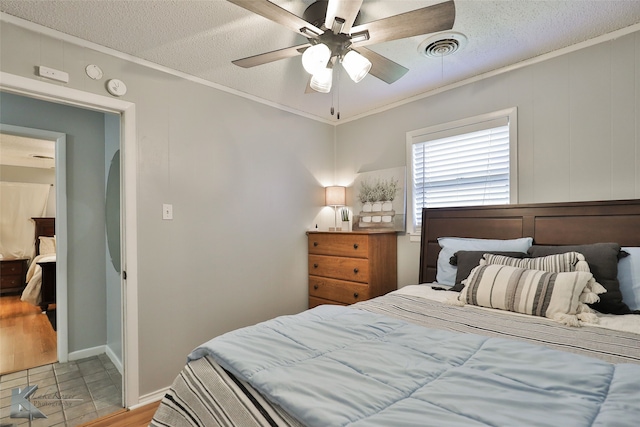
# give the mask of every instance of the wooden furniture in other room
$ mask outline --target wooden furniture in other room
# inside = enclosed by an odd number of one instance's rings
[[[49,304],[56,304],[56,261],[38,263],[42,268],[41,301],[40,306],[43,311],[47,311]],[[36,255],[40,254],[39,242],[39,237],[43,236],[47,237],[51,237],[55,235],[55,217],[45,217],[39,218],[32,218],[35,223],[35,241]]]
[[[42,276],[41,299],[40,306],[43,311],[47,311],[49,304],[56,304],[56,261],[51,261],[49,262],[39,262],[38,264],[42,269]]]
[[[317,232],[313,231],[308,233],[309,309],[321,304],[346,305],[376,297],[397,289],[397,242],[396,233],[392,231],[326,232]]]
[[[28,265],[28,258],[15,258],[13,259],[4,259],[0,260],[0,294],[22,292],[26,285],[26,276]]]

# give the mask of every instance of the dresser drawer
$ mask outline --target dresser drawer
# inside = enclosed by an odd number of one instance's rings
[[[18,275],[6,276],[2,275],[0,278],[0,289],[6,290],[4,289],[20,288],[25,286],[25,284],[22,277]]]
[[[4,278],[4,277],[9,276],[21,276],[24,270],[23,269],[24,262],[21,260],[3,260],[0,264],[0,276]]]
[[[368,283],[369,279],[369,260],[357,258],[338,257],[319,255],[309,255],[308,262],[308,267],[309,275],[313,275],[364,283]]]
[[[367,258],[368,254],[368,247],[369,241],[367,235],[362,235],[347,233],[334,233],[330,234],[313,234],[309,235],[308,244],[308,254],[343,256],[355,258]]]
[[[24,288],[27,268],[27,259],[2,259],[0,262],[0,291],[15,292],[20,291]]]
[[[309,297],[327,299],[341,303],[350,304],[366,300],[370,298],[370,289],[368,285],[360,283],[349,282],[321,277],[309,276]]]
[[[348,305],[347,304],[336,301],[319,298],[310,296],[309,299],[309,307],[310,309],[320,305],[341,305],[343,306]]]

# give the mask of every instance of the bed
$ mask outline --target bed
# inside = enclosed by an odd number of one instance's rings
[[[35,251],[35,255],[28,268],[26,277],[27,285],[22,293],[21,300],[39,306],[43,311],[47,311],[50,305],[56,304],[56,255],[55,232],[55,217],[36,217],[31,219],[35,222],[35,234],[34,239]]]
[[[640,200],[424,209],[420,257],[420,285],[406,286],[387,295],[345,307],[323,305],[293,316],[284,316],[216,337],[194,349],[154,416],[152,426],[425,426],[505,426],[510,425],[617,426],[636,425],[640,415],[640,317],[635,313],[638,295],[621,293],[631,304],[616,305],[620,295],[605,279],[606,270],[584,246],[589,258],[575,251],[558,251],[560,258],[574,257],[571,266],[581,270],[551,272],[489,262],[493,259],[510,263],[539,263],[550,255],[535,255],[536,251],[568,245],[592,245],[602,253],[601,244],[622,246],[631,252],[618,251],[613,268],[632,259],[636,267],[640,240]],[[520,277],[540,276],[550,296],[539,297],[546,304],[569,290],[568,304],[574,312],[558,317],[527,314],[528,306],[519,311],[493,308],[470,302],[472,293],[481,301],[481,291],[502,281],[502,276],[489,274],[496,269],[506,275],[511,290]],[[502,249],[456,250],[457,272],[463,270],[462,259],[472,252],[485,252],[464,281],[462,291],[451,291],[458,283],[434,283],[447,269],[441,263],[449,257],[448,239],[485,244],[489,240],[503,244],[531,238],[525,251],[503,251],[524,254],[521,258],[497,254]],[[603,311],[621,310],[624,314],[595,312],[591,307],[604,302],[606,293],[611,294]],[[631,291],[640,294],[637,280],[632,266]],[[628,286],[627,277],[619,279],[618,287]],[[503,289],[494,286],[489,294],[498,295]],[[572,286],[559,285],[570,278]]]

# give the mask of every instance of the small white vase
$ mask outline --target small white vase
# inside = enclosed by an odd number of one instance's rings
[[[372,210],[372,204],[369,202],[367,202],[363,204],[363,212],[371,212]]]
[[[382,211],[389,211],[393,210],[393,205],[391,201],[384,201],[382,204]]]
[[[372,211],[374,212],[378,212],[382,210],[382,203],[380,202],[374,202],[372,205]]]

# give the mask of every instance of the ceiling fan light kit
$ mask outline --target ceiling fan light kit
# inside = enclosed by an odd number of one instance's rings
[[[227,0],[230,2],[290,29],[306,37],[308,44],[278,50],[233,61],[234,64],[247,68],[302,54],[302,64],[305,70],[312,75],[310,87],[314,90],[324,93],[330,92],[332,81],[333,67],[336,62],[341,62],[351,79],[357,83],[369,74],[390,84],[402,77],[409,70],[401,65],[367,48],[368,45],[437,32],[452,30],[455,19],[455,6],[452,0],[364,24],[355,25],[363,0],[318,0],[309,6],[301,18],[268,0]]]
[[[351,50],[346,54],[342,60],[342,64],[345,69],[352,80],[356,83],[360,82],[368,73],[372,66],[372,63],[367,59],[355,51]]]
[[[311,79],[310,86],[313,90],[322,93],[329,93],[331,89],[332,85],[333,77],[333,69],[329,68],[324,68],[314,73]]]
[[[317,44],[306,49],[302,56],[302,64],[304,68],[308,73],[313,75],[320,70],[326,68],[326,66],[331,57],[331,50],[324,44]]]

